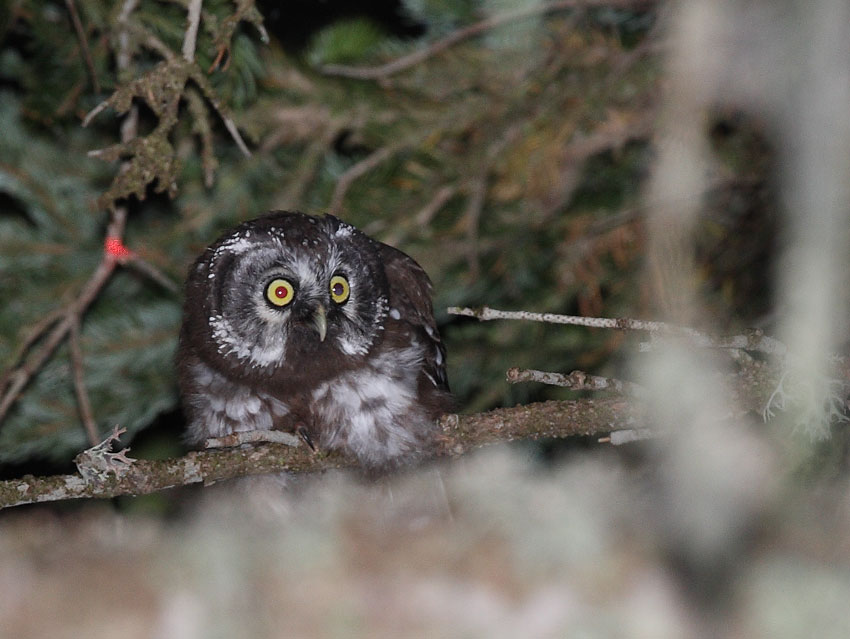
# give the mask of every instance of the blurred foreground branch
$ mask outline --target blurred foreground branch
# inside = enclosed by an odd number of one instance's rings
[[[282,472],[306,473],[351,466],[354,462],[336,453],[315,453],[306,446],[266,443],[254,446],[189,452],[185,457],[163,460],[134,460],[98,469],[97,473],[84,472],[88,479],[79,474],[39,477],[29,476],[0,482],[0,508],[33,503],[84,498],[109,498],[119,496],[149,494],[177,486],[201,483],[207,485],[231,478]],[[454,457],[485,445],[524,439],[556,438],[607,433],[640,420],[642,412],[638,405],[619,399],[549,402],[496,410],[475,415],[446,415],[441,421],[442,432],[436,455]],[[101,458],[116,455],[96,448],[83,453],[95,452]],[[94,455],[86,455],[85,464],[89,463]],[[82,471],[88,468],[77,458]]]

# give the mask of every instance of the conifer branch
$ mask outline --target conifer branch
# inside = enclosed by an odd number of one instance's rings
[[[493,16],[458,30],[441,39],[436,41],[426,48],[407,55],[385,64],[371,67],[354,67],[343,65],[324,65],[320,70],[325,75],[367,80],[380,80],[415,66],[465,40],[510,23],[537,16],[571,9],[578,10],[600,7],[643,9],[657,5],[657,0],[557,0],[552,2],[537,4]]]

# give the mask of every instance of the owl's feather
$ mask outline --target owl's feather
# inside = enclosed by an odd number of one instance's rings
[[[355,228],[331,216],[320,218],[297,213],[277,212],[240,225],[214,242],[198,259],[189,274],[178,358],[180,386],[188,419],[188,437],[194,443],[235,432],[251,430],[305,430],[312,441],[325,449],[342,449],[372,468],[398,463],[425,452],[434,442],[437,417],[452,407],[445,370],[445,351],[439,336],[431,305],[431,284],[423,269],[404,253],[367,237]],[[281,281],[291,283],[293,294],[284,307],[275,305],[267,298],[269,283]],[[341,276],[350,288],[343,302],[332,295],[331,278]],[[326,333],[316,328],[326,323]]]

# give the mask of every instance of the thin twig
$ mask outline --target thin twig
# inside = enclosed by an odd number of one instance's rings
[[[384,241],[393,246],[399,245],[404,243],[414,230],[421,234],[429,227],[434,218],[450,199],[457,193],[458,189],[455,185],[443,185],[433,196],[412,218],[413,223],[394,225],[394,231],[388,235]]]
[[[477,279],[480,270],[479,255],[479,234],[481,217],[485,206],[490,174],[496,161],[502,153],[516,138],[521,131],[521,126],[514,124],[507,128],[487,149],[477,174],[472,180],[466,210],[463,217],[466,226],[467,252],[468,269],[473,280]]]
[[[311,141],[305,152],[300,157],[298,165],[283,192],[275,197],[273,208],[282,209],[297,208],[301,202],[304,194],[319,169],[320,162],[329,146],[343,128],[341,123],[329,123],[324,132],[316,135]],[[273,148],[277,143],[272,140],[270,145],[268,139],[266,149]]]
[[[714,337],[691,328],[655,321],[639,320],[628,318],[608,318],[588,317],[521,311],[501,311],[484,306],[480,309],[453,307],[447,309],[448,314],[473,317],[483,321],[502,319],[534,321],[557,324],[562,324],[609,329],[644,331],[691,339],[698,346],[706,348],[738,349],[761,352],[781,356],[787,355],[787,347],[780,341],[764,335],[760,329],[752,329],[745,334],[723,337]]]
[[[178,295],[181,289],[173,280],[155,266],[149,262],[136,255],[124,264],[137,271],[141,274],[152,280],[167,290]]]
[[[200,22],[201,11],[203,0],[190,0],[188,7],[187,14],[188,25],[186,31],[182,47],[182,53],[185,61],[191,63],[194,61],[194,57],[196,45],[197,34]]]
[[[237,128],[235,122],[214,103],[213,104],[223,121],[225,126],[239,149],[245,157],[251,157],[252,155],[251,151],[249,150]]]
[[[480,221],[486,200],[490,167],[489,166],[471,181],[469,195],[466,208],[463,217],[466,228],[466,247],[467,267],[472,280],[477,280],[480,272],[479,253],[479,237]]]
[[[340,212],[343,200],[347,192],[356,180],[375,168],[402,148],[402,145],[389,145],[381,148],[375,151],[365,158],[352,166],[344,172],[337,182],[328,209],[329,213],[336,215]]]
[[[22,344],[18,347],[16,355],[12,357],[7,370],[0,378],[0,394],[4,391],[15,370],[19,367],[24,358],[34,343],[44,336],[48,329],[63,316],[66,311],[64,307],[58,306],[50,312],[35,324],[24,338]]]
[[[100,441],[89,398],[85,385],[84,377],[83,356],[80,341],[80,324],[79,317],[75,317],[70,327],[69,345],[71,362],[75,391],[82,421],[91,445],[96,446]]]
[[[438,190],[430,201],[424,206],[419,211],[414,217],[417,227],[421,227],[430,225],[436,215],[442,208],[457,192],[457,187],[453,185],[445,185]]]
[[[109,100],[104,100],[94,107],[83,119],[82,123],[82,127],[86,127],[90,124],[92,120],[109,106]],[[91,152],[88,153],[91,155]]]
[[[119,70],[126,70],[130,68],[132,52],[130,44],[130,16],[138,6],[139,0],[124,0],[121,10],[118,17],[118,22],[121,26],[118,37],[119,44],[116,56],[116,65]]]
[[[460,42],[506,24],[540,15],[571,9],[585,9],[599,7],[631,8],[638,9],[655,5],[658,0],[558,0],[544,4],[536,4],[490,17],[479,22],[454,32],[425,48],[382,65],[370,67],[354,67],[342,65],[325,65],[319,70],[326,75],[368,80],[382,79],[414,66],[438,54]]]
[[[512,367],[506,373],[506,378],[509,383],[536,382],[563,387],[578,391],[613,391],[618,393],[635,397],[645,396],[646,390],[633,382],[589,374],[582,371],[576,370],[567,375],[554,372],[548,372],[531,369],[521,369],[517,367]]]
[[[94,92],[100,94],[100,87],[85,33],[76,7],[75,0],[66,0],[66,5],[69,11],[80,45],[87,68],[90,75]]]

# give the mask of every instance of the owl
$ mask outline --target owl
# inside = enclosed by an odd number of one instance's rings
[[[414,459],[432,447],[437,433],[437,418],[452,407],[445,367],[446,354],[433,316],[430,281],[424,270],[407,254],[375,240],[333,216],[316,217],[296,212],[273,212],[235,227],[208,247],[191,268],[185,290],[185,306],[178,351],[178,375],[190,443],[243,431],[276,429],[300,434],[308,443],[324,450],[340,450],[355,457],[365,468],[383,468]]]

